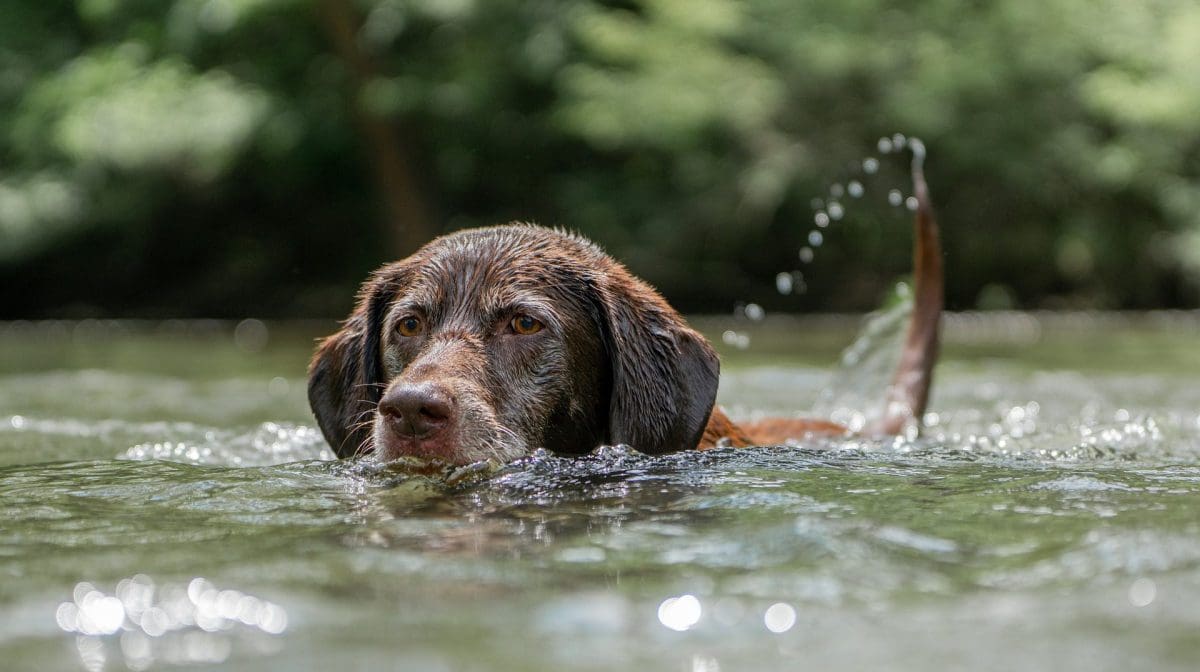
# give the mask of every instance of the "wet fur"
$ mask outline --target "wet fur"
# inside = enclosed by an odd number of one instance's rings
[[[389,443],[375,409],[390,386],[436,380],[452,389],[462,415],[454,426],[456,455],[419,455],[457,462],[485,459],[512,460],[540,446],[559,453],[584,453],[601,444],[628,444],[650,454],[697,446],[715,400],[719,363],[713,349],[651,288],[585,238],[525,223],[458,232],[435,240],[410,257],[380,269],[364,284],[355,309],[341,330],[321,343],[310,367],[309,399],[325,437],[340,457],[369,453]],[[498,334],[497,327],[521,312],[534,314],[546,327],[533,337]],[[421,339],[396,337],[395,321],[412,312],[423,316],[429,327]]]
[[[460,465],[486,459],[509,461],[541,447],[562,454],[583,454],[600,445],[626,444],[651,455],[683,449],[777,444],[814,435],[845,435],[845,427],[821,420],[771,418],[739,425],[714,406],[720,362],[712,348],[657,292],[583,237],[527,223],[456,232],[432,241],[410,257],[379,269],[364,283],[355,308],[340,330],[320,343],[309,369],[309,400],[326,440],[340,458],[372,453],[386,461],[406,454]],[[914,223],[915,305],[897,371],[884,395],[885,410],[868,434],[895,434],[917,425],[926,405],[938,348],[943,282],[938,233],[921,168],[922,150],[914,153],[913,182],[919,205]],[[454,399],[454,416],[438,440],[397,439],[378,410],[382,398],[399,387],[437,385]],[[546,326],[533,336],[507,333],[503,326],[519,314],[530,314]],[[399,337],[396,323],[406,315],[420,315],[427,327],[420,337]]]

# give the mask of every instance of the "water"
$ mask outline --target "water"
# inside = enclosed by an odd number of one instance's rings
[[[913,441],[827,441],[787,447],[646,457],[613,447],[576,461],[541,454],[499,470],[459,473],[452,484],[399,469],[332,461],[306,410],[302,369],[318,325],[273,326],[253,339],[234,339],[234,325],[0,325],[0,650],[4,669],[415,669],[424,670],[1163,669],[1195,670],[1200,654],[1200,439],[1200,328],[1195,316],[1009,316],[952,319],[926,437]],[[751,349],[727,348],[720,400],[737,416],[788,412],[818,403],[855,323],[770,318],[738,328],[754,337]],[[709,335],[731,328],[727,320],[701,321]]]

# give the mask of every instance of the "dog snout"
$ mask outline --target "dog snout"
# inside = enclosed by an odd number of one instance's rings
[[[425,440],[435,437],[450,425],[454,414],[454,400],[449,391],[436,384],[425,383],[413,385],[403,385],[389,391],[380,402],[379,411],[385,420],[389,429],[401,439]]]

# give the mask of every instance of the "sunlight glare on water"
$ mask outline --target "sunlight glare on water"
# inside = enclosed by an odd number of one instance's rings
[[[778,634],[786,632],[792,628],[796,622],[796,611],[791,605],[780,602],[774,604],[767,608],[763,618],[766,628],[772,632]]]
[[[174,374],[102,367],[111,352],[77,369],[21,370],[0,377],[0,493],[5,509],[0,651],[19,669],[323,669],[352,666],[367,669],[560,669],[936,669],[948,660],[998,660],[1018,669],[1187,669],[1200,653],[1194,637],[1200,620],[1200,394],[1193,381],[1200,364],[1187,358],[1200,331],[1176,320],[1161,331],[1047,327],[1043,317],[952,316],[946,326],[947,349],[922,437],[797,440],[793,445],[647,456],[626,447],[608,447],[578,458],[538,452],[511,465],[482,465],[445,475],[414,472],[408,465],[334,461],[307,412],[302,371],[312,339],[298,339],[293,364],[211,378],[212,360]],[[872,413],[905,310],[902,291],[895,306],[853,333],[826,334],[818,321],[798,323],[745,306],[711,330],[724,356],[719,401],[733,417],[792,416],[815,406],[822,417]],[[804,361],[771,352],[800,353],[820,341],[853,344],[833,372],[834,352]],[[251,354],[224,340],[235,357],[265,357],[288,342],[274,325],[265,350]],[[159,361],[224,357],[192,342]],[[1106,339],[1137,334],[1138,348],[1118,351]],[[1152,372],[1145,351],[1169,361]],[[753,335],[753,348],[738,350],[739,334]],[[1064,365],[1102,361],[1105,369]]]
[[[119,653],[125,665],[131,670],[144,670],[153,666],[156,660],[176,664],[211,664],[224,662],[231,654],[233,638],[241,637],[253,641],[253,634],[281,635],[287,627],[287,612],[277,604],[230,589],[220,590],[206,579],[196,578],[185,585],[158,585],[145,574],[119,581],[113,595],[107,595],[86,581],[75,585],[73,600],[59,605],[54,615],[58,627],[66,633],[78,633],[77,646],[81,664],[86,668],[102,669],[104,660]]]
[[[121,457],[133,460],[171,460],[202,464],[266,465],[297,461],[303,459],[335,459],[317,428],[266,422],[249,433],[231,433],[227,431],[209,430],[198,437],[189,439],[188,432],[181,432],[180,440],[137,444],[126,450]]]
[[[658,610],[658,619],[665,627],[677,631],[684,631],[690,629],[698,623],[702,615],[703,611],[701,603],[694,595],[687,594],[676,597],[669,597],[660,604]]]

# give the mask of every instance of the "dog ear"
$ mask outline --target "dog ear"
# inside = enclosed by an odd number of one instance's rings
[[[372,419],[386,381],[381,359],[381,337],[385,313],[396,291],[396,283],[387,281],[382,270],[364,284],[356,307],[341,329],[320,343],[309,366],[308,395],[311,408],[326,440],[340,459],[371,451]]]
[[[719,358],[705,339],[687,325],[679,314],[648,285],[635,277],[617,263],[597,286],[604,314],[603,323],[612,373],[612,391],[609,422],[609,443],[627,444],[644,453],[658,454],[697,447],[715,402],[719,373]]]

